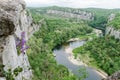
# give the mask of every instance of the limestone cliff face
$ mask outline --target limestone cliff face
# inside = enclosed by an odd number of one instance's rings
[[[115,17],[115,14],[111,14],[108,18],[108,22],[112,21]]]
[[[116,39],[120,39],[120,30],[116,30],[114,27],[110,26],[106,28],[106,35],[110,35],[115,37]]]
[[[119,29],[115,29],[114,26],[107,26],[106,29],[106,35],[110,35],[115,37],[116,39],[120,39],[120,30]],[[115,18],[115,14],[111,14],[108,19],[108,23],[114,19]]]
[[[31,80],[32,75],[32,71],[28,68],[30,68],[30,65],[28,59],[27,54],[22,54],[18,55],[17,51],[16,44],[21,38],[21,34],[24,30],[25,34],[25,40],[29,40],[28,39],[33,33],[35,31],[39,29],[39,26],[33,23],[32,18],[30,14],[28,15],[26,11],[26,6],[24,1],[22,0],[0,0],[0,64],[1,64],[5,65],[4,70],[7,71],[9,69],[13,70],[12,71],[19,66],[23,69],[23,71],[19,73],[19,74],[16,78],[15,76],[15,80],[23,80],[24,77],[25,80],[28,79],[26,80]],[[0,78],[0,80],[2,80],[2,78]]]
[[[78,20],[82,20],[80,19],[85,20],[93,20],[94,18],[92,13],[87,12],[79,10],[75,10],[73,11],[69,9],[68,11],[56,10],[52,9],[54,10],[50,9],[48,11],[47,9],[47,14],[55,15],[66,18],[74,18]]]
[[[116,29],[112,26],[108,26],[106,29],[106,35],[114,36],[116,39],[120,39],[120,30],[118,29],[119,30]],[[102,79],[105,80],[120,80],[120,71],[119,71],[115,73],[110,76],[106,79]],[[115,14],[112,14],[109,16],[108,23],[114,19],[115,18]]]

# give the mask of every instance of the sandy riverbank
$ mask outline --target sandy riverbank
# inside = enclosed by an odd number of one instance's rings
[[[68,53],[69,56],[68,57],[69,61],[76,65],[86,65],[81,61],[79,60],[81,59],[75,59],[72,52],[73,49],[69,47],[65,49],[66,53]]]
[[[67,41],[70,42],[81,40],[78,38],[73,38],[69,40]]]
[[[75,65],[80,65],[87,66],[87,64],[83,63],[80,59],[76,58],[78,59],[75,59],[73,54],[72,51],[73,49],[69,47],[68,46],[65,50],[67,54],[68,52],[69,58],[68,56],[68,60],[74,64]],[[96,73],[97,73],[104,78],[107,78],[107,74],[104,72],[103,71],[94,69]]]

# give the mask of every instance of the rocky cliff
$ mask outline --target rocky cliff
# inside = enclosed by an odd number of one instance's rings
[[[93,20],[94,18],[92,13],[84,11],[79,10],[75,10],[74,8],[74,11],[70,9],[66,10],[68,11],[64,10],[65,11],[61,10],[49,9],[49,11],[48,9],[46,13],[50,15],[55,15],[61,17],[68,18],[72,18],[77,20],[78,21],[82,19],[83,20]]]
[[[110,25],[106,27],[106,35],[114,36],[116,39],[120,39],[120,29],[116,29],[113,25]],[[110,76],[106,79],[102,79],[105,80],[120,80],[120,71],[119,71],[115,73]],[[111,14],[108,19],[108,23],[109,23],[113,20],[114,20],[116,15],[115,14]]]
[[[115,29],[117,28],[113,25],[108,25],[106,28],[106,35],[110,35],[115,37],[116,39],[120,39],[120,29]],[[115,19],[115,14],[111,14],[108,19],[108,24]],[[120,24],[116,25],[116,26],[120,26],[118,25]]]
[[[106,35],[114,36],[116,39],[120,39],[120,30],[118,30],[111,26],[110,26],[106,28]]]
[[[106,79],[102,79],[105,80],[120,80],[120,71],[119,71],[115,73],[110,76]]]
[[[35,31],[39,29],[39,26],[33,23],[32,18],[30,14],[28,15],[26,11],[26,6],[24,1],[22,0],[0,0],[0,65],[1,65],[5,66],[3,67],[6,72],[11,71],[13,77],[15,77],[15,79],[16,80],[23,80],[23,79],[27,80],[31,80],[32,75],[32,71],[30,70],[30,66],[27,55],[25,49],[23,54],[21,51],[19,55],[18,53],[19,50],[16,45],[20,42],[22,38],[21,34],[24,32],[24,37],[25,43],[28,39],[34,32]],[[22,71],[16,76],[15,76],[15,72],[12,72],[18,67],[22,68]],[[5,78],[0,78],[0,80],[5,80]],[[0,68],[0,75],[0,77],[2,73]],[[25,47],[25,46],[26,45],[22,46]],[[2,77],[4,77],[3,75]]]

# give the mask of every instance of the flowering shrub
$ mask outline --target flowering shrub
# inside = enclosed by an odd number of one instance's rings
[[[22,32],[21,34],[21,38],[19,42],[18,42],[16,46],[17,48],[18,55],[20,55],[20,53],[21,53],[25,54],[25,50],[29,48],[30,47],[26,46],[25,33],[26,32]]]

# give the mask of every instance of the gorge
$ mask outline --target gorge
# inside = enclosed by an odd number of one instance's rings
[[[88,66],[86,70],[90,76],[89,75],[87,79],[86,77],[86,73],[84,68],[80,71],[83,75],[83,77],[76,77],[76,74],[79,75],[81,74],[77,73],[76,73],[79,66],[77,64],[77,66],[72,63],[68,60],[68,54],[64,50],[66,46],[63,47],[58,50],[54,49],[60,46],[64,43],[66,43],[69,39],[74,38],[78,38],[84,40],[89,40],[84,44],[83,45],[84,41],[73,42],[69,43],[69,47],[75,48],[73,51],[73,55],[76,57],[82,56],[81,60],[83,61],[89,66],[88,64],[92,65],[92,67],[96,67],[106,72],[110,77],[106,78],[106,80],[119,80],[120,78],[119,65],[120,67],[120,57],[119,59],[120,53],[120,43],[119,39],[120,39],[119,23],[120,19],[119,14],[119,9],[114,10],[94,9],[82,9],[66,8],[54,6],[53,7],[37,8],[26,8],[26,3],[22,0],[0,0],[0,80],[100,80],[104,77],[101,77],[96,71],[96,70],[89,67]],[[94,28],[100,29],[104,32],[105,30],[105,36],[99,36],[101,37],[96,36],[96,33],[94,33]],[[56,54],[56,58],[54,57],[53,52]],[[72,67],[72,71],[68,70]],[[111,15],[110,14],[116,14],[114,15],[109,16]],[[60,57],[59,58],[60,55],[64,55]],[[65,65],[58,64],[61,63]],[[70,49],[67,50],[70,51]],[[28,47],[30,48],[25,48]]]

